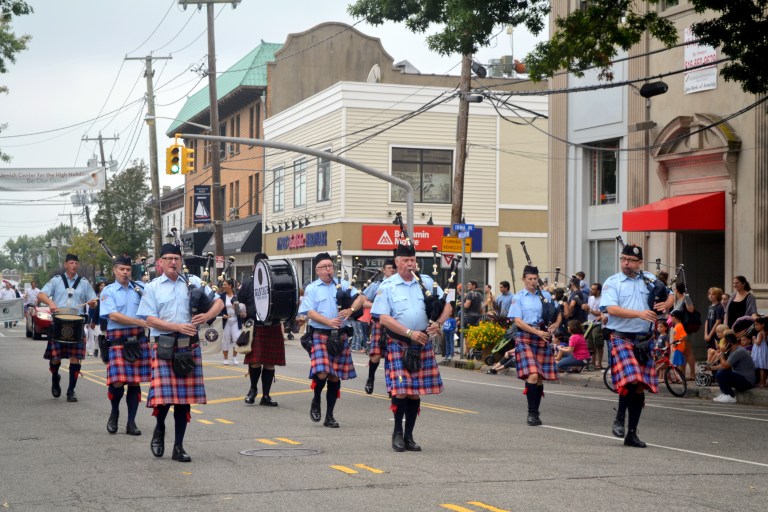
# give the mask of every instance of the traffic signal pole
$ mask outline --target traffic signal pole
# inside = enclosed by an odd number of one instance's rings
[[[221,159],[219,147],[213,146],[211,150],[211,168],[213,210],[211,219],[214,229],[215,254],[223,258],[224,254],[223,241],[223,222],[224,216],[223,191],[221,187]],[[214,4],[210,1],[207,5],[208,66],[211,134],[219,134],[219,124],[215,44],[214,23]],[[211,277],[211,282],[216,282],[217,269],[215,265]]]

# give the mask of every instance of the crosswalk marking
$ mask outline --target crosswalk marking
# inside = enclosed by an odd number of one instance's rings
[[[199,422],[206,425],[213,425],[214,423],[212,421],[200,419],[201,420],[196,420]]]
[[[473,510],[468,508],[457,505],[451,504],[441,504],[441,507],[450,510],[457,512],[474,512]]]
[[[488,510],[492,512],[510,512],[506,510],[494,507],[490,505],[477,501],[472,501],[470,502],[466,502],[471,505],[472,505]]]
[[[216,421],[220,422],[220,423],[229,425],[234,424],[232,421],[226,420],[227,419],[216,418]]]
[[[269,439],[263,438],[257,438],[256,440],[264,444],[269,445],[277,445],[278,443]]]
[[[337,465],[330,465],[331,468],[344,473],[349,474],[356,474],[359,472],[345,466]]]
[[[286,438],[281,438],[276,438],[275,439],[283,442],[288,444],[295,445],[301,445],[302,443]]]
[[[381,474],[385,473],[384,471],[379,469],[373,468],[363,464],[354,464],[355,467],[369,471],[375,474]]]

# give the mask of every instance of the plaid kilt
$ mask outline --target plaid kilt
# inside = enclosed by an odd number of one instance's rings
[[[83,360],[86,358],[86,343],[85,345],[86,334],[84,328],[84,341],[81,343],[63,343],[53,340],[51,334],[53,331],[52,326],[48,333],[48,340],[45,352],[43,358],[49,360],[54,360],[69,359],[71,358]]]
[[[340,334],[343,345],[343,350],[341,354],[335,357],[329,356],[326,347],[327,335],[314,331],[312,338],[312,349],[310,357],[311,363],[309,378],[312,379],[315,374],[322,373],[326,373],[337,377],[341,380],[347,380],[356,378],[356,374],[347,335]]]
[[[385,378],[387,391],[397,395],[425,395],[438,394],[443,391],[443,385],[436,359],[431,343],[422,346],[420,351],[421,367],[418,373],[413,374],[404,368],[403,361],[406,345],[393,338],[388,338],[387,349],[387,363],[385,367]]]
[[[151,374],[150,387],[147,397],[146,405],[150,408],[160,405],[183,404],[203,404],[207,403],[204,385],[201,349],[197,343],[188,348],[180,349],[176,347],[173,352],[193,351],[193,359],[196,365],[195,370],[185,377],[178,377],[172,370],[172,361],[158,359],[156,355],[156,343],[150,346],[151,352]]]
[[[382,350],[382,344],[381,342],[384,330],[380,323],[371,321],[370,325],[371,327],[371,331],[369,339],[370,346],[369,353],[370,356],[385,356],[386,346],[386,342],[383,343],[385,350]]]
[[[638,383],[642,385],[653,393],[658,393],[658,378],[655,370],[654,361],[651,356],[645,366],[641,367],[636,360],[633,350],[633,342],[628,339],[620,337],[613,333],[610,338],[610,345],[612,360],[611,372],[614,386],[618,393],[622,393],[622,390],[626,385]]]
[[[527,332],[520,330],[515,334],[516,344],[515,349],[517,374],[519,379],[526,380],[531,374],[538,374],[545,380],[558,380],[558,375],[554,357],[554,353],[549,342],[537,336]]]
[[[281,324],[266,326],[255,326],[253,333],[252,351],[245,355],[244,363],[248,364],[254,364],[258,363],[270,365],[286,366],[283,329]]]
[[[128,384],[139,384],[143,382],[149,382],[151,379],[151,356],[148,341],[147,343],[144,328],[140,327],[133,327],[131,328],[114,329],[107,332],[107,337],[110,341],[133,337],[137,337],[143,341],[140,343],[141,357],[133,363],[129,363],[123,358],[123,346],[114,346],[109,348],[109,362],[107,368],[107,387],[117,382],[122,382]]]

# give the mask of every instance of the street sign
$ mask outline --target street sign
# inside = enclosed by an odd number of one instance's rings
[[[224,256],[216,256],[215,259],[215,265],[217,269],[223,269],[224,267]]]
[[[451,269],[451,264],[455,259],[460,258],[460,255],[448,253],[445,253],[441,255],[440,261],[442,269]],[[462,267],[467,270],[471,269],[471,258],[465,258],[463,265],[457,265],[457,269]]]
[[[472,231],[475,227],[474,224],[466,224],[456,223],[458,224],[453,224],[453,230],[459,232],[467,231],[468,232]]]
[[[471,233],[468,231],[460,231],[462,232],[458,232],[457,237],[460,239],[464,239],[469,238]]]
[[[461,239],[458,237],[442,236],[442,252],[451,253],[461,253],[462,251]],[[471,253],[472,247],[472,241],[471,237],[463,238],[466,253]]]

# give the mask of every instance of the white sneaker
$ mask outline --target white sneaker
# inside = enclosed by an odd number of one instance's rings
[[[222,364],[225,365],[230,365],[230,361],[228,359],[224,359],[226,360],[223,360]]]
[[[719,402],[726,403],[737,403],[737,399],[734,397],[729,395],[725,395],[724,398]]]
[[[727,396],[723,393],[722,393],[716,397],[712,399],[712,401],[717,402],[722,402],[723,397]]]
[[[233,358],[232,363],[233,365],[237,365],[239,364],[238,360],[234,359]]]

